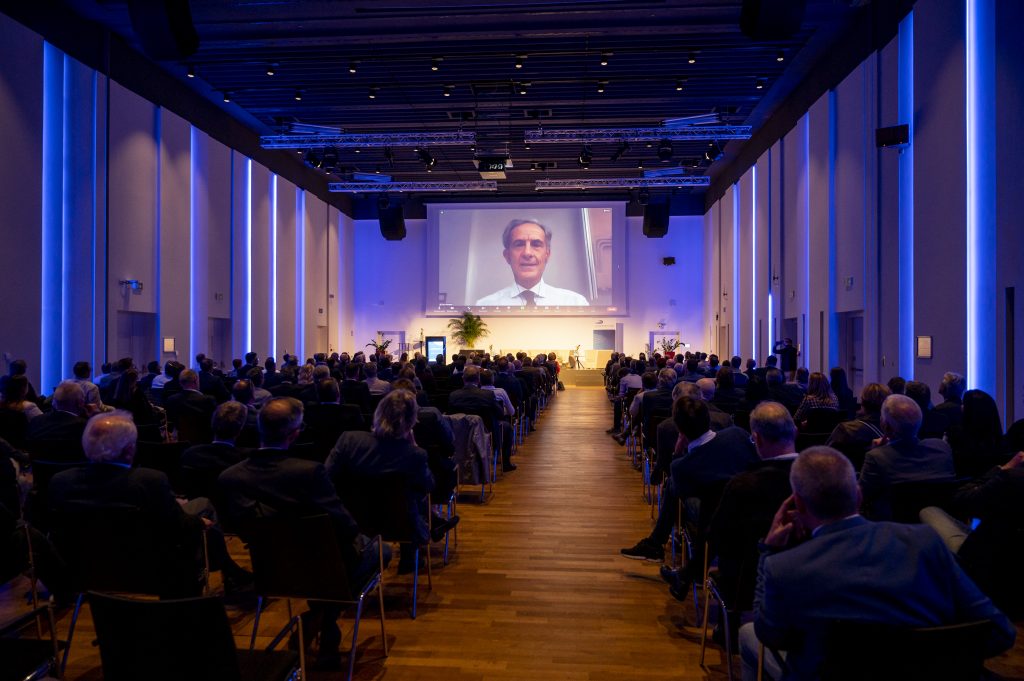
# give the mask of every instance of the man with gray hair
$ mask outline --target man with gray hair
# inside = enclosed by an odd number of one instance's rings
[[[130,414],[119,410],[92,417],[83,432],[82,443],[88,465],[63,471],[53,477],[49,486],[50,503],[60,513],[74,513],[76,508],[135,507],[153,524],[152,533],[167,551],[166,595],[197,595],[202,585],[199,579],[202,562],[200,558],[201,534],[205,526],[210,530],[207,539],[211,569],[224,571],[225,582],[240,586],[252,577],[231,560],[224,544],[223,535],[215,528],[216,516],[208,499],[200,498],[182,504],[177,500],[165,473],[149,468],[132,466],[136,449],[137,431]]]
[[[54,391],[52,398],[52,410],[29,421],[25,441],[25,449],[38,458],[53,461],[83,461],[82,436],[87,422],[86,401],[85,394],[79,382],[68,380],[60,383]]]
[[[955,478],[952,451],[948,443],[938,439],[918,440],[918,433],[922,420],[922,411],[913,399],[904,395],[889,395],[882,404],[880,427],[884,435],[875,448],[867,452],[860,474],[860,484],[865,500],[865,509],[874,519],[889,519],[890,513],[884,498],[890,486],[902,483],[928,481],[950,481]]]
[[[503,256],[513,272],[514,283],[476,301],[477,306],[511,306],[535,309],[539,306],[587,306],[590,302],[582,295],[571,290],[550,286],[543,279],[546,266],[550,257],[552,234],[550,229],[534,219],[514,219],[507,225],[502,234]]]
[[[979,620],[992,621],[986,652],[990,656],[1010,648],[1016,635],[1012,624],[961,570],[955,559],[935,532],[924,526],[869,521],[858,515],[860,492],[852,465],[841,453],[829,447],[811,447],[795,459],[789,475],[793,493],[780,506],[765,537],[759,563],[753,622],[740,628],[740,640],[744,681],[757,679],[758,642],[766,645],[765,665],[766,679],[822,679],[821,666],[831,620],[853,620],[902,627],[935,627]],[[772,651],[780,651],[786,667],[785,674]]]
[[[967,388],[965,376],[955,372],[946,372],[943,376],[938,391],[940,395],[944,398],[943,402],[935,407],[936,412],[944,416],[949,426],[959,425],[963,420],[962,407],[962,397]]]

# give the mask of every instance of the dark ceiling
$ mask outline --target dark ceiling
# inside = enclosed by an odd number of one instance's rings
[[[197,52],[185,59],[159,61],[159,66],[260,134],[277,133],[290,121],[342,127],[345,132],[426,132],[471,130],[477,133],[478,151],[508,151],[514,167],[499,184],[500,199],[533,194],[535,178],[636,177],[649,168],[682,165],[691,173],[715,175],[740,149],[741,141],[727,145],[726,158],[710,167],[700,162],[709,142],[674,142],[671,161],[659,162],[655,149],[638,142],[612,162],[617,144],[594,144],[590,170],[578,167],[579,144],[524,145],[523,131],[538,128],[657,127],[666,119],[716,112],[724,123],[753,125],[756,131],[837,40],[858,12],[848,0],[809,0],[800,30],[786,39],[754,41],[739,30],[741,0],[615,0],[508,2],[489,0],[433,2],[261,0],[191,0],[192,19],[200,41]],[[430,174],[411,148],[394,149],[392,167],[381,149],[344,150],[334,179],[343,179],[346,171],[384,172],[401,181],[478,180],[470,147],[431,147],[437,162]],[[112,30],[145,52],[132,26],[127,2],[111,0],[68,0],[75,12]]]

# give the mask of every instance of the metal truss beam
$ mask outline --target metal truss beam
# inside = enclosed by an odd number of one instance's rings
[[[481,191],[497,191],[497,181],[482,181],[422,182],[392,182],[388,183],[372,182],[359,182],[329,183],[328,188],[329,192],[346,193],[405,192],[437,192],[456,191],[460,192]]]
[[[710,185],[710,176],[679,176],[677,177],[649,178],[587,178],[556,180],[537,180],[535,184],[535,190],[558,190],[599,188],[604,189],[664,188],[699,187],[706,187]]]
[[[751,137],[751,126],[692,126],[676,128],[618,128],[596,129],[538,129],[525,131],[524,140],[529,143],[575,143],[628,142],[666,141],[747,139]]]
[[[261,136],[261,146],[265,149],[301,149],[327,147],[350,148],[395,147],[414,147],[472,145],[477,141],[475,131],[459,131],[457,132],[383,133],[296,134],[269,135]]]

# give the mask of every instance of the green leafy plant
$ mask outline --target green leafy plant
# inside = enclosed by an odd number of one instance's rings
[[[374,354],[381,355],[385,354],[393,339],[388,338],[381,341],[372,340],[363,347],[374,347]]]
[[[666,354],[675,352],[675,350],[681,346],[681,342],[677,339],[669,337],[662,337],[659,342],[662,352]]]
[[[459,344],[472,349],[477,340],[490,334],[486,324],[481,317],[467,310],[463,312],[461,317],[450,319],[448,323],[448,327],[452,332],[453,339]]]

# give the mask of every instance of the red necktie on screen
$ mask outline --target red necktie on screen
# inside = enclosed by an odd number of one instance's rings
[[[536,308],[537,306],[535,298],[536,298],[536,293],[532,291],[528,290],[523,290],[519,295],[525,302],[525,307],[530,308]]]

